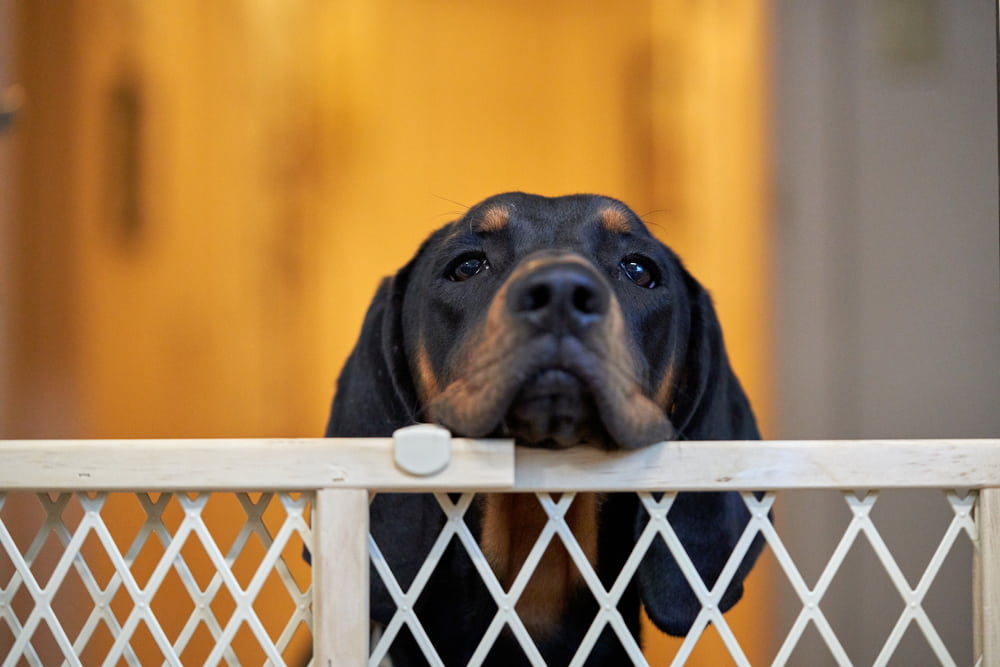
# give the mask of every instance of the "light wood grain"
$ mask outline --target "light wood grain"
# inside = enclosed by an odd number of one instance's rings
[[[0,488],[38,490],[303,490],[327,488],[362,488],[374,490],[477,490],[548,491],[683,490],[849,488],[980,488],[1000,485],[1000,440],[915,440],[668,442],[629,452],[609,452],[587,447],[558,451],[516,448],[508,441],[454,439],[452,464],[438,475],[412,477],[393,465],[392,439],[379,439],[293,439],[0,441]]]
[[[388,488],[402,490],[446,490],[470,488],[495,489],[513,486],[513,446],[510,441],[453,439],[451,464],[439,474],[415,477],[394,466],[392,439],[314,439],[73,440],[51,441],[0,441],[0,489],[51,490],[83,490],[90,489],[144,491],[175,490],[306,490],[326,488]]]
[[[976,556],[974,572],[974,605],[975,653],[980,667],[1000,667],[1000,487],[981,490],[976,516],[979,538],[979,549]]]
[[[313,553],[313,596],[315,664],[321,667],[331,667],[343,665],[365,665],[368,657],[369,607],[368,510],[368,494],[363,490],[328,489],[317,492],[313,517],[314,548]]]
[[[517,455],[516,491],[576,490],[674,489],[678,490],[850,488],[976,488],[1000,483],[1000,439],[974,440],[913,440],[672,442],[629,452],[606,452],[581,448],[571,453],[519,448]]]

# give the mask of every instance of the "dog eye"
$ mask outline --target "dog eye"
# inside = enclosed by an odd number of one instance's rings
[[[621,261],[620,266],[627,277],[638,286],[651,289],[657,286],[658,282],[658,275],[655,265],[647,258],[635,256],[628,256]]]
[[[448,279],[458,282],[467,280],[489,268],[488,260],[481,254],[461,257],[451,264],[447,273]]]

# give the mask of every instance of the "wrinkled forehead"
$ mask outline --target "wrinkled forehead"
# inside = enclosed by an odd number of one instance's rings
[[[471,208],[457,224],[452,234],[503,235],[527,245],[539,247],[577,247],[589,237],[611,235],[648,235],[645,225],[625,204],[614,199],[592,195],[579,195],[551,198],[513,193],[490,198]]]

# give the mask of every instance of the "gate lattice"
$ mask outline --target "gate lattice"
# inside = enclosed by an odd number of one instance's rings
[[[509,442],[452,440],[450,465],[437,475],[411,476],[394,464],[392,439],[300,440],[68,441],[12,441],[0,443],[0,656],[3,665],[44,665],[44,649],[63,655],[64,664],[148,664],[150,652],[163,664],[238,664],[256,661],[282,665],[299,658],[295,646],[311,642],[321,665],[379,664],[404,626],[414,636],[431,664],[441,664],[413,607],[447,545],[456,539],[468,554],[498,608],[470,664],[479,664],[501,632],[509,629],[533,664],[544,664],[515,607],[548,545],[561,542],[599,605],[597,614],[571,665],[582,664],[601,632],[611,627],[636,665],[647,664],[615,606],[647,550],[657,539],[666,543],[703,607],[673,661],[683,665],[711,623],[738,665],[750,664],[717,604],[755,536],[761,534],[802,605],[772,664],[786,665],[807,628],[815,627],[837,665],[853,663],[822,609],[823,599],[853,545],[863,539],[870,545],[904,604],[874,664],[886,664],[911,625],[919,629],[937,663],[956,664],[923,605],[930,587],[957,541],[967,538],[973,546],[977,570],[976,664],[1000,665],[1000,440],[666,443],[634,452],[516,450]],[[701,580],[666,517],[677,491],[739,489],[752,517],[725,568],[711,589]],[[404,591],[366,528],[371,491],[434,491],[447,521],[414,581]],[[563,517],[578,491],[637,492],[650,518],[616,581],[605,589]],[[494,574],[463,518],[477,491],[533,492],[549,520],[508,590]],[[841,489],[851,517],[830,559],[810,586],[767,515],[781,489]],[[907,578],[871,517],[881,488],[941,488],[952,515],[935,552],[915,583]],[[367,618],[369,564],[397,604],[397,613],[370,648]],[[141,526],[124,532],[113,499],[141,508]],[[218,537],[219,523],[204,516],[216,498],[228,498],[227,538]],[[193,637],[210,637],[208,655],[192,655]],[[280,591],[281,605],[261,601],[264,588]],[[314,554],[311,576],[300,558],[303,545]],[[167,602],[167,590],[183,591],[184,605]],[[77,587],[73,596],[62,593],[71,583]],[[768,491],[758,499],[749,489]]]

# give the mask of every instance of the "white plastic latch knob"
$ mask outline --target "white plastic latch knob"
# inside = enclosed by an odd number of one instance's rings
[[[419,424],[398,429],[393,433],[395,462],[403,471],[416,476],[429,476],[444,470],[450,462],[451,444],[451,433],[445,428],[432,424]]]

